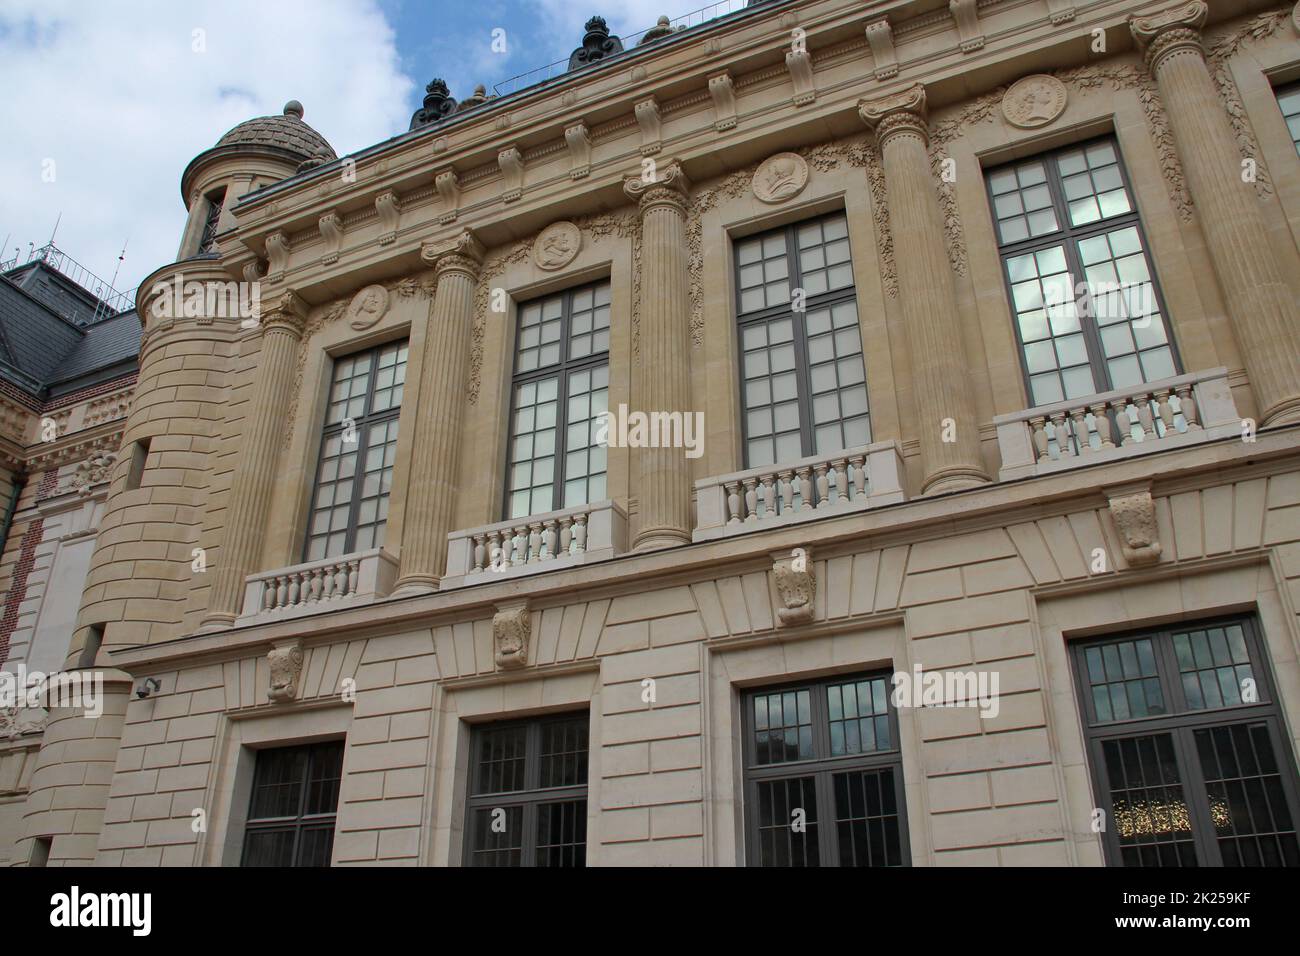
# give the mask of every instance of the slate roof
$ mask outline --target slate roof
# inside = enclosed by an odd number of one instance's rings
[[[117,378],[136,369],[142,327],[133,310],[86,324],[95,314],[95,297],[44,262],[37,261],[0,275],[0,377],[42,401]]]
[[[301,160],[316,160],[331,161],[337,158],[333,149],[319,133],[303,121],[303,108],[297,101],[289,101],[283,115],[258,117],[241,123],[230,130],[215,144],[214,149],[228,146],[243,145],[267,146],[287,151]]]

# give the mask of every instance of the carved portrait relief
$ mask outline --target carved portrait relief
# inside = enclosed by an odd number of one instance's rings
[[[387,312],[389,305],[389,292],[381,285],[371,285],[363,288],[354,296],[346,311],[351,328],[358,331],[367,329],[375,325]]]
[[[1029,129],[1044,126],[1056,120],[1064,111],[1068,96],[1066,86],[1058,79],[1052,75],[1041,74],[1023,78],[1012,85],[1005,93],[1002,100],[1002,112],[1008,123],[1016,127]]]
[[[581,231],[574,223],[565,221],[554,223],[543,230],[534,241],[532,253],[534,262],[539,268],[550,271],[562,268],[572,262],[581,249],[582,237]]]
[[[796,153],[780,153],[765,160],[754,172],[752,183],[753,192],[758,199],[767,203],[778,203],[794,197],[806,186],[809,176],[807,162]]]

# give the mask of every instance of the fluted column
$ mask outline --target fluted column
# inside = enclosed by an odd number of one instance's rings
[[[625,182],[625,193],[639,204],[641,219],[641,285],[639,345],[641,361],[639,412],[680,412],[684,419],[690,403],[689,349],[688,247],[686,229],[688,185],[682,166],[674,162],[660,169],[656,179],[632,178]],[[634,449],[638,474],[639,528],[633,547],[643,550],[670,546],[691,541],[691,472],[684,448],[640,448]]]
[[[934,495],[989,482],[981,461],[977,427],[958,317],[955,289],[945,245],[941,214],[930,169],[925,88],[918,84],[896,95],[859,103],[860,117],[875,131],[883,162],[898,276],[899,294],[908,338],[923,469],[922,493]]]
[[[413,433],[409,488],[403,522],[397,590],[409,593],[436,588],[445,569],[447,542],[458,498],[459,457],[474,308],[474,294],[485,249],[468,229],[450,244],[425,246],[420,253],[424,261],[434,266],[437,284],[425,338],[418,407],[410,417]]]
[[[240,452],[228,500],[223,544],[213,570],[204,627],[232,624],[242,608],[246,575],[257,572],[277,468],[278,453],[283,439],[282,412],[290,403],[297,355],[308,307],[294,291],[288,290],[261,316],[262,342],[254,390],[245,419],[245,427],[240,443]]]
[[[1255,191],[1242,178],[1242,158],[1236,146],[1229,118],[1207,68],[1200,32],[1208,14],[1205,2],[1195,1],[1154,16],[1130,18],[1130,28],[1158,85],[1224,298],[1225,304],[1259,408],[1262,425],[1300,421],[1300,315],[1273,252]]]

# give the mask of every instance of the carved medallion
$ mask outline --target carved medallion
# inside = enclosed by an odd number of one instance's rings
[[[348,307],[346,312],[351,328],[358,331],[372,328],[386,313],[389,306],[389,292],[381,285],[371,285],[363,288],[355,295]]]
[[[270,681],[268,691],[268,699],[274,702],[292,701],[297,697],[298,681],[302,670],[305,654],[300,644],[295,643],[275,647],[267,653],[270,675]]]
[[[789,557],[775,557],[771,574],[782,604],[777,609],[779,626],[790,626],[811,622],[815,613],[816,580],[814,571],[810,565],[811,558],[807,549],[799,548]]]
[[[767,203],[779,203],[794,197],[806,186],[809,175],[807,163],[801,156],[788,152],[775,155],[762,162],[755,172],[752,181],[752,189],[758,199]]]
[[[569,264],[577,255],[581,248],[582,236],[580,229],[573,223],[565,221],[554,223],[543,230],[534,241],[532,252],[534,262],[539,268],[549,271],[557,270]]]
[[[500,669],[509,669],[522,667],[527,664],[529,639],[531,635],[531,620],[527,601],[519,603],[498,606],[492,622],[495,648],[495,660]]]
[[[1058,79],[1052,75],[1041,74],[1023,78],[1012,85],[1005,93],[1002,100],[1002,111],[1007,122],[1016,127],[1028,129],[1044,126],[1058,118],[1064,111],[1068,96],[1066,86]]]

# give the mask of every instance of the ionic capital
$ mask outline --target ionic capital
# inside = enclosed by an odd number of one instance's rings
[[[928,145],[928,129],[925,87],[918,83],[901,92],[880,98],[860,101],[858,109],[861,120],[875,132],[878,144],[883,147],[886,141],[897,135],[909,134],[919,137],[923,145]]]
[[[1187,52],[1203,59],[1204,52],[1201,42],[1201,31],[1207,19],[1208,8],[1204,0],[1193,1],[1152,16],[1142,17],[1130,16],[1129,23],[1131,32],[1140,49],[1144,52],[1148,68],[1154,76],[1160,65],[1173,55]]]
[[[458,274],[466,276],[472,280],[477,280],[486,249],[470,230],[466,229],[450,242],[436,243],[427,240],[421,247],[421,259],[434,267],[436,280],[448,274]]]
[[[670,207],[685,216],[689,199],[689,182],[680,162],[659,165],[655,178],[649,180],[643,176],[627,178],[624,183],[625,194],[634,201],[638,202],[642,216],[653,208]]]
[[[262,311],[261,324],[265,331],[283,331],[296,338],[301,338],[304,330],[309,309],[308,303],[292,289],[287,289],[278,296],[269,307]]]

